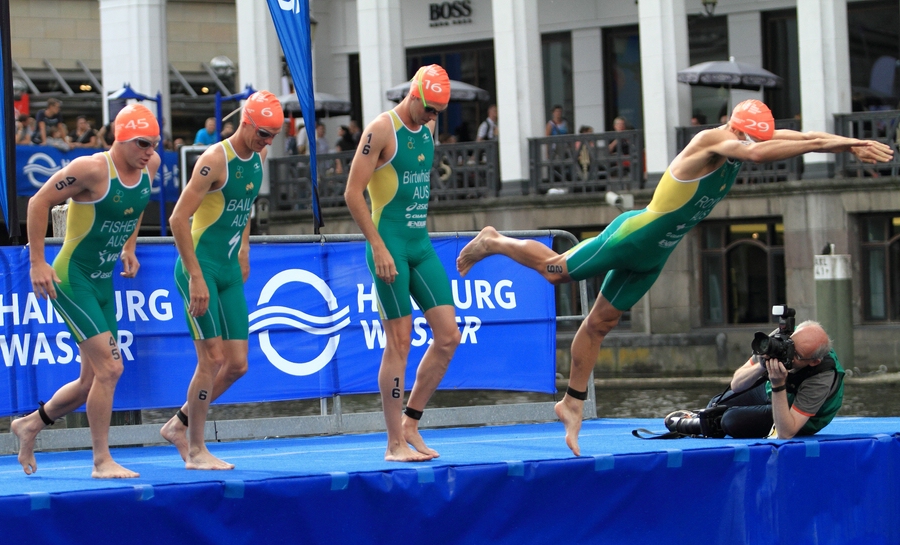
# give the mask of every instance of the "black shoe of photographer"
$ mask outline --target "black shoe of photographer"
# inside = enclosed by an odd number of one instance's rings
[[[696,418],[697,414],[688,410],[676,410],[666,416],[664,420],[666,428],[670,431],[673,432],[677,431],[676,426],[679,420],[683,418]]]

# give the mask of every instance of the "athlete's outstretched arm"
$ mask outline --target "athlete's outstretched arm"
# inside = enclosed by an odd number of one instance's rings
[[[395,263],[371,218],[369,209],[365,201],[364,192],[377,167],[382,165],[390,159],[387,155],[389,144],[393,142],[393,128],[388,114],[380,114],[364,131],[352,162],[344,195],[350,213],[372,248],[377,277],[387,283],[392,283],[397,274]]]

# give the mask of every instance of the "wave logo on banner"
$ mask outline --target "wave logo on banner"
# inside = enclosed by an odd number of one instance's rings
[[[54,174],[62,168],[68,162],[63,160],[63,164],[58,166],[51,156],[39,152],[33,154],[28,160],[27,164],[23,167],[23,171],[29,181],[34,187],[39,188]],[[37,179],[35,175],[40,175],[42,179]]]
[[[281,10],[286,11],[290,11],[294,13],[299,13],[301,3],[297,0],[278,0],[278,4]]]
[[[340,340],[339,331],[350,324],[349,305],[339,310],[337,300],[327,283],[313,273],[299,269],[288,269],[280,272],[272,277],[262,289],[257,304],[260,308],[249,315],[251,333],[259,331],[258,337],[261,349],[271,364],[283,372],[295,376],[304,376],[316,373],[326,366],[332,359],[337,350]],[[318,356],[307,362],[294,362],[282,357],[270,342],[268,327],[273,325],[286,325],[314,335],[326,335],[330,337],[324,349]],[[324,317],[313,316],[295,309],[279,305],[267,306],[279,288],[291,282],[300,282],[312,286],[323,298],[332,314]],[[298,318],[301,322],[290,317]]]

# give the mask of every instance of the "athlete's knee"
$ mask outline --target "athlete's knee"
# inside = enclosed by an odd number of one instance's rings
[[[452,356],[461,341],[461,334],[458,328],[455,327],[439,333],[435,332],[432,348],[442,353]]]
[[[124,372],[124,366],[122,363],[121,359],[109,359],[94,369],[94,382],[109,383],[115,384]]]
[[[620,314],[604,314],[591,312],[585,320],[583,325],[586,330],[586,332],[592,335],[597,335],[606,336],[618,323]]]
[[[230,360],[225,363],[224,371],[226,380],[230,382],[235,382],[246,374],[248,370],[248,361],[246,357],[242,359],[234,360]]]

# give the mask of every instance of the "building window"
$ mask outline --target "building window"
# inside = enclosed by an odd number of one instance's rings
[[[771,108],[775,119],[791,119],[801,113],[798,31],[796,9],[769,11],[762,13],[763,35],[763,50],[764,68],[783,78],[784,84],[778,88],[769,88],[765,90],[764,96],[766,104]]]
[[[847,12],[853,111],[891,110],[896,108],[900,94],[900,80],[897,76],[900,53],[900,12],[896,0],[847,3]]]
[[[701,265],[703,304],[703,322],[707,325],[762,323],[769,323],[771,306],[786,302],[783,224],[772,221],[763,222],[727,223],[712,222],[703,225],[700,233],[702,238]]]
[[[606,131],[612,131],[614,118],[620,116],[625,118],[629,128],[642,129],[643,120],[639,31],[638,26],[604,28],[604,72]]]
[[[900,215],[881,215],[862,218],[860,224],[862,267],[863,311],[865,321],[892,322],[900,321]]]
[[[544,97],[547,120],[549,120],[553,106],[558,105],[563,106],[564,116],[568,121],[569,133],[575,133],[573,81],[571,32],[559,33],[542,35],[542,53]]]
[[[690,65],[713,61],[720,61],[729,58],[727,16],[710,17],[698,15],[688,16],[689,58]],[[691,88],[692,102],[692,116],[697,118],[701,125],[718,123],[721,117],[729,113],[729,96],[727,91],[724,87],[714,88],[694,84]]]

